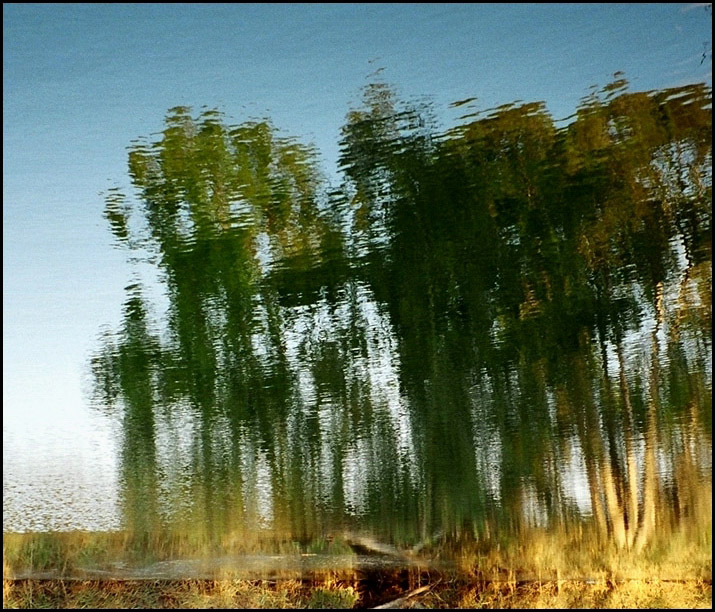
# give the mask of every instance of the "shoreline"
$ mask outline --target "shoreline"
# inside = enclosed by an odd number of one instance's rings
[[[611,543],[601,541],[591,532],[528,530],[511,542],[468,538],[437,540],[419,548],[385,542],[364,536],[319,538],[301,543],[277,532],[245,539],[238,534],[213,544],[183,533],[155,533],[148,541],[126,533],[61,533],[3,534],[3,608],[347,608],[363,609],[383,606],[394,608],[712,608],[711,516],[707,520],[665,535],[639,554],[620,551]]]

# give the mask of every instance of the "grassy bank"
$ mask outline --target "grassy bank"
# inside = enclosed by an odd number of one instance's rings
[[[504,541],[462,537],[448,545],[450,555],[456,562],[458,571],[478,580],[491,581],[532,581],[587,580],[591,582],[604,580],[627,581],[712,581],[712,521],[700,522],[697,529],[690,528],[670,531],[666,536],[655,539],[639,555],[616,547],[612,542],[599,541],[597,534],[587,528],[576,530],[551,530],[533,529],[521,531],[521,538]]]
[[[15,574],[19,571],[41,572],[47,570],[52,570],[61,575],[83,567],[105,567],[118,563],[136,566],[155,562],[175,559],[219,557],[230,554],[289,555],[303,553],[350,554],[351,550],[341,538],[315,540],[305,543],[297,542],[283,535],[268,530],[248,534],[230,535],[218,541],[210,541],[193,530],[168,530],[140,536],[127,532],[88,532],[84,531],[58,532],[3,533],[3,563],[5,574]]]
[[[407,558],[421,560],[426,567],[443,568],[445,564],[472,580],[495,582],[507,580],[526,581],[575,580],[667,580],[671,581],[712,580],[712,521],[711,516],[688,529],[673,530],[654,541],[639,554],[617,549],[611,542],[599,541],[598,534],[585,527],[577,529],[522,529],[516,538],[475,537],[467,532],[434,539],[415,553],[407,546],[399,547]],[[157,562],[186,559],[218,559],[235,555],[263,555],[267,558],[320,556],[347,559],[355,555],[348,537],[343,534],[301,542],[268,531],[248,537],[230,536],[213,543],[191,537],[190,533],[169,532],[153,534],[150,539],[121,532],[82,532],[48,533],[7,533],[3,535],[3,576],[12,578],[27,577],[50,570],[51,577],[64,578],[73,576],[74,570],[90,568],[110,570],[117,567],[144,567]],[[243,578],[219,571],[217,575],[199,576],[181,575],[176,578]]]
[[[686,529],[674,529],[654,541],[638,555],[618,549],[586,528],[562,530],[522,529],[516,539],[476,538],[464,533],[435,538],[418,550],[404,547],[406,565],[364,563],[365,557],[355,555],[345,534],[301,543],[269,532],[245,537],[233,536],[212,544],[187,533],[154,533],[150,539],[125,533],[57,533],[3,534],[4,608],[368,608],[399,600],[395,607],[464,608],[708,608],[712,605],[712,549],[711,516]],[[207,575],[153,573],[153,568],[164,568],[182,560],[223,561]],[[248,554],[265,562],[258,573],[245,573]],[[126,573],[123,580],[116,580],[126,568],[150,569],[142,581]],[[328,569],[316,571],[309,560],[329,560]],[[206,566],[178,565],[186,568]],[[381,558],[377,553],[368,560]]]
[[[386,580],[383,592],[376,592],[373,585],[359,581],[174,581],[41,581],[35,580],[3,581],[3,608],[176,608],[366,608],[393,602],[391,607],[405,608],[712,608],[712,584],[701,581],[674,582],[633,580],[618,583],[606,580],[589,583],[578,581],[531,583],[503,582],[480,583],[454,579],[447,581],[443,580],[406,599],[398,584]]]

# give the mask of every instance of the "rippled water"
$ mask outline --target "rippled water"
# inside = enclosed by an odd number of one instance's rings
[[[138,280],[127,287],[120,326],[103,332],[86,369],[99,438],[55,446],[53,468],[32,479],[34,456],[4,455],[4,530],[121,529],[140,537],[170,530],[217,542],[262,530],[304,543],[349,529],[410,548],[440,537],[517,537],[526,528],[578,530],[587,525],[618,548],[641,549],[687,522],[705,526],[711,519],[712,463],[711,90],[702,84],[638,93],[618,74],[612,84],[586,98],[571,121],[557,125],[542,103],[518,102],[465,117],[450,130],[438,129],[430,103],[402,100],[388,83],[370,83],[340,132],[340,185],[327,185],[313,148],[278,134],[269,120],[232,124],[217,111],[169,110],[163,131],[131,145],[127,165],[134,190],[109,189],[104,217],[130,262],[155,268],[160,288]],[[114,449],[103,464],[87,460],[83,484],[62,478],[63,456],[91,451],[93,442]]]
[[[400,103],[384,83],[366,88],[364,104],[344,127],[341,160],[347,179],[339,192],[322,196],[310,149],[275,136],[268,122],[226,126],[214,111],[193,118],[185,107],[172,110],[162,136],[131,151],[129,168],[138,193],[135,201],[115,191],[107,197],[106,217],[126,249],[151,256],[164,275],[169,306],[166,319],[155,319],[140,284],[128,287],[122,328],[106,334],[92,363],[96,409],[118,422],[120,517],[125,528],[150,532],[171,524],[189,524],[213,533],[272,527],[306,540],[349,525],[416,542],[436,532],[498,529],[593,520],[624,546],[653,536],[657,522],[689,514],[710,483],[711,324],[709,90],[698,86],[648,94],[623,92],[611,100],[593,99],[568,128],[557,129],[539,104],[511,105],[442,134],[431,133],[423,118],[429,110]]]

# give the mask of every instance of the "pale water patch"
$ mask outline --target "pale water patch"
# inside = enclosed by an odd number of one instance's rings
[[[109,419],[100,414],[82,410],[74,414],[65,414],[66,418],[49,421],[29,418],[25,420],[5,418],[3,424],[3,531],[8,532],[92,530],[104,531],[120,529],[120,519],[118,497],[118,455],[113,424]],[[83,419],[81,427],[77,425],[75,418]]]

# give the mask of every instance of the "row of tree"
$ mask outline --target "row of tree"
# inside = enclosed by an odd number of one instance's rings
[[[701,455],[711,444],[711,154],[711,90],[703,85],[632,94],[622,78],[584,99],[571,123],[558,128],[542,103],[513,104],[466,117],[458,127],[439,132],[429,105],[402,103],[389,86],[375,82],[366,88],[362,107],[348,113],[341,140],[342,185],[333,190],[322,179],[313,149],[279,136],[267,120],[229,127],[215,110],[192,117],[188,108],[171,109],[159,140],[135,143],[128,158],[136,199],[111,192],[104,212],[118,241],[136,256],[154,261],[162,273],[169,305],[165,326],[154,325],[140,285],[129,287],[122,330],[106,335],[93,363],[99,402],[122,417],[123,514],[128,528],[146,534],[186,519],[216,537],[263,522],[303,539],[355,522],[400,540],[418,542],[437,530],[516,533],[527,523],[571,525],[590,520],[606,542],[640,551],[660,528],[708,513],[698,492],[711,483],[711,469]],[[581,474],[587,491],[567,484]]]

